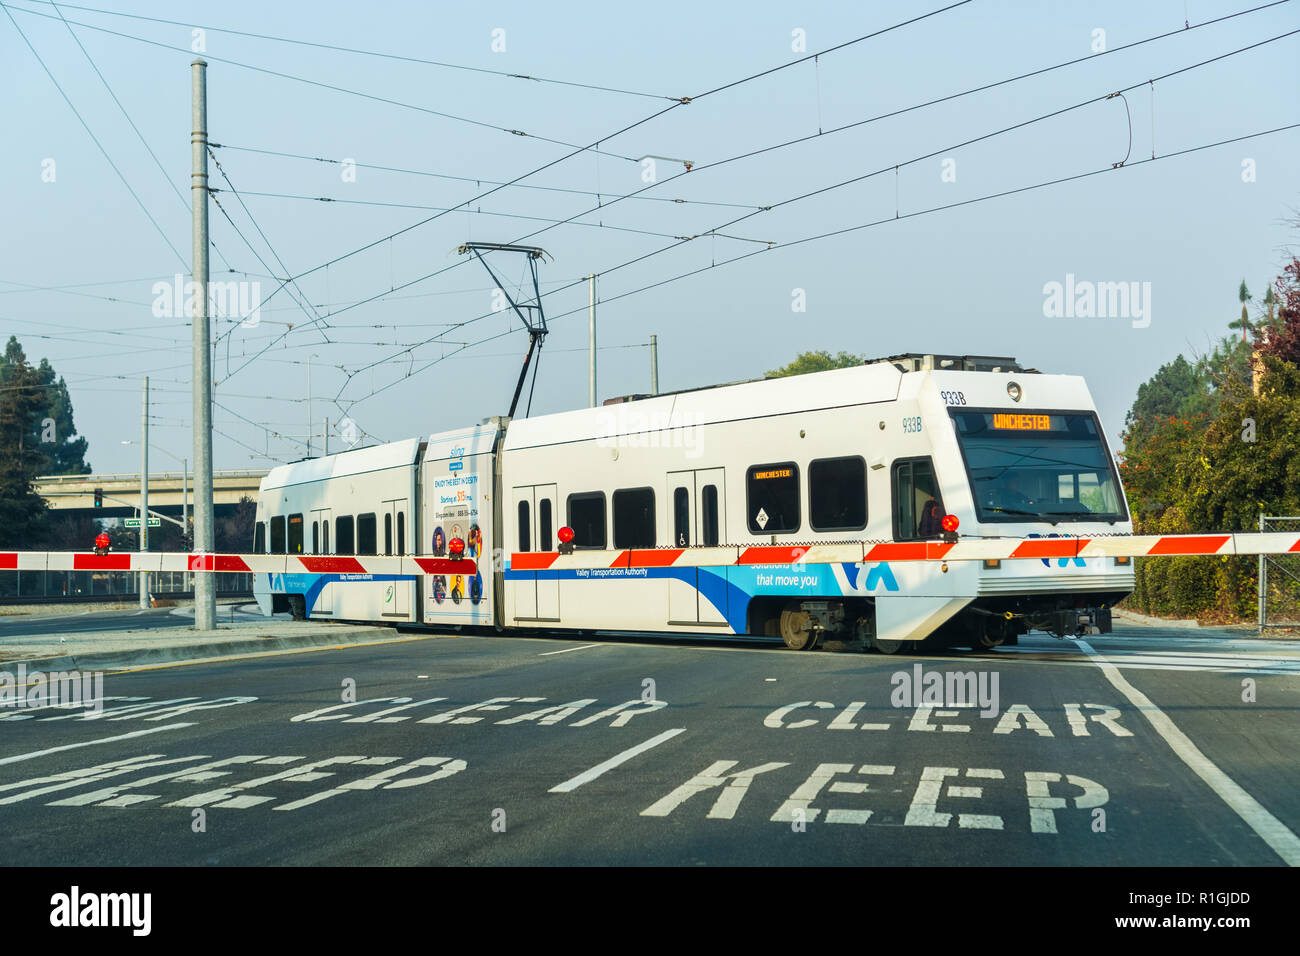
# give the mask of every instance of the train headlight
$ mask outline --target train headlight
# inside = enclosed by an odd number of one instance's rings
[[[1008,383],[1007,388],[1007,392],[1009,396],[1013,401],[1018,402],[1022,399],[1022,390],[1020,385],[1013,381]]]

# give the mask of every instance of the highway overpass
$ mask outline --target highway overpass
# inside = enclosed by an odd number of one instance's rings
[[[140,473],[38,476],[33,489],[47,501],[50,509],[56,511],[82,511],[102,517],[119,517],[133,515],[140,504]],[[151,509],[181,514],[183,484],[188,485],[188,498],[192,508],[194,491],[194,475],[189,473],[187,483],[181,471],[149,473],[149,505]],[[260,480],[268,472],[259,470],[214,471],[213,480],[213,500],[217,507],[235,505],[245,496],[256,500]],[[103,490],[103,506],[97,509],[94,503],[95,489]]]

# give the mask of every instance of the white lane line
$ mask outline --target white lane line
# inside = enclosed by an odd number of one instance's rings
[[[597,778],[634,757],[684,732],[686,727],[668,730],[612,757],[590,769],[552,788],[547,792],[556,793],[569,792]]]
[[[39,751],[0,758],[0,765],[10,764],[40,757],[59,752],[100,744],[110,743],[139,737],[165,731],[193,726],[195,722],[181,722],[137,731],[111,737],[63,745]]]
[[[1075,638],[1075,643],[1090,655],[1113,685],[1143,714],[1179,757],[1290,866],[1300,866],[1300,839],[1289,829],[1204,755],[1184,733],[1147,697],[1129,683],[1118,670],[1085,641]]]
[[[603,644],[591,644],[583,646],[573,647],[543,653],[537,656],[548,656],[576,651],[604,646]]]

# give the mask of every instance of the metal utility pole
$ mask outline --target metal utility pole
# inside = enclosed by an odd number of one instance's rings
[[[595,274],[590,274],[589,279],[589,406],[594,408],[597,403],[597,350],[595,304]]]
[[[311,360],[316,355],[309,355],[306,362],[307,370],[307,406],[308,424],[306,456],[309,460],[312,456],[311,449],[312,441],[313,419],[311,411]]]
[[[142,403],[141,472],[140,476],[141,490],[140,524],[138,537],[139,551],[144,552],[148,550],[148,437],[149,396],[148,391],[148,375],[143,378]],[[149,606],[149,572],[139,572],[139,607],[146,610]]]
[[[192,217],[194,301],[192,361],[193,365],[193,440],[196,465],[194,514],[195,528],[193,550],[200,553],[214,551],[214,526],[211,413],[211,343],[208,300],[209,264],[208,199],[206,109],[206,61],[197,58],[192,64]],[[197,574],[195,578],[195,629],[202,631],[214,630],[216,625],[216,583],[213,574]]]
[[[659,395],[658,374],[657,347],[657,337],[654,333],[650,335],[651,387],[651,395]]]
[[[183,512],[182,523],[183,531],[183,536],[187,541],[190,533],[188,510],[188,459],[182,458],[183,472],[182,502]]]

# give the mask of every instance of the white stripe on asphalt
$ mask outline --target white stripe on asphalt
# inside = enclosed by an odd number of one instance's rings
[[[1300,839],[1289,829],[1204,755],[1195,745],[1148,697],[1128,683],[1119,671],[1084,640],[1075,639],[1075,643],[1092,657],[1112,684],[1141,712],[1181,759],[1290,866],[1300,866]]]
[[[636,746],[624,751],[586,771],[552,788],[547,792],[558,793],[569,792],[598,777],[636,756],[684,732],[686,728],[668,730]]]
[[[548,656],[586,649],[594,648],[604,646],[601,644],[591,644],[583,646],[573,647],[543,653],[537,656]]]
[[[193,726],[194,722],[181,722],[128,733],[111,737],[58,746],[44,750],[0,758],[0,765],[10,764],[40,757],[59,752],[100,744],[116,742],[174,729],[179,729]]]

